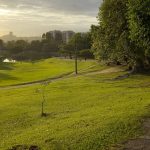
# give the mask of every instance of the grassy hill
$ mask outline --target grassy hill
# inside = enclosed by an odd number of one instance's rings
[[[0,86],[10,85],[23,83],[27,82],[31,82],[44,79],[51,78],[62,75],[68,73],[70,73],[74,71],[74,60],[68,60],[52,58],[51,59],[43,60],[36,62],[30,63],[32,62],[26,62],[8,63],[0,63]],[[93,66],[97,64],[96,62],[91,60],[92,61],[79,61],[79,70],[85,69],[89,67],[89,66]]]
[[[4,150],[10,148],[15,145],[28,145],[26,146],[36,145],[43,150],[99,150],[103,150],[112,145],[136,136],[140,133],[140,118],[144,116],[148,115],[148,111],[147,106],[150,105],[150,80],[149,76],[143,75],[134,75],[122,80],[111,80],[119,75],[126,73],[124,72],[111,73],[107,72],[103,74],[97,72],[92,74],[83,73],[80,75],[71,77],[57,81],[51,82],[46,89],[46,98],[45,111],[49,116],[41,118],[40,114],[42,97],[41,99],[41,94],[37,93],[36,90],[41,88],[41,85],[37,85],[16,89],[0,89],[0,130],[1,136],[0,145],[0,149]],[[45,69],[39,65],[35,66],[42,69],[32,69],[36,72],[35,77],[39,79],[60,74],[71,70],[67,70],[67,65],[74,65],[65,61],[63,63],[64,69],[60,67],[60,71],[53,71],[51,70],[48,62],[52,60],[47,60],[40,64],[45,64]],[[20,73],[20,80],[21,82],[33,80],[33,77],[23,79]],[[94,63],[89,62],[84,64],[82,69],[88,67]],[[93,69],[88,70],[93,71],[104,67],[102,66],[98,66]],[[17,64],[17,68],[14,72],[18,70],[21,72],[21,65]],[[10,83],[3,79],[3,84]],[[31,67],[23,67],[28,70]],[[56,60],[59,66],[60,61]],[[40,76],[36,76],[38,74],[44,74]],[[13,74],[17,76],[17,72]],[[41,73],[41,71],[46,73]]]

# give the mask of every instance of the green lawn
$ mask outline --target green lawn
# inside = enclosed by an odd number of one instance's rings
[[[147,106],[150,105],[150,84],[150,79],[148,75],[134,75],[127,79],[117,81],[109,80],[125,72],[119,72],[119,73],[92,75],[86,75],[84,74],[76,77],[72,77],[58,81],[53,82],[48,85],[46,95],[46,105],[45,110],[49,115],[45,118],[41,118],[40,115],[41,95],[35,92],[41,86],[34,86],[17,89],[3,90],[0,91],[0,130],[1,136],[0,145],[0,149],[4,150],[18,144],[33,145],[37,145],[43,150],[103,150],[112,145],[136,136],[140,133],[139,126],[140,128],[140,118],[144,116],[148,115],[148,111]]]
[[[29,82],[51,78],[62,75],[68,73],[70,73],[74,71],[74,60],[68,60],[52,58],[50,59],[44,60],[40,60],[42,61],[32,63],[28,62],[7,63],[1,63],[0,66],[0,86],[3,86],[17,84],[28,82]],[[97,64],[96,62],[91,60],[92,61],[79,61],[79,70],[85,69],[89,67],[89,66],[93,66]]]

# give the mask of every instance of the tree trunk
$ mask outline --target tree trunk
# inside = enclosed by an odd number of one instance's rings
[[[137,58],[136,63],[133,67],[133,72],[136,73],[140,73],[144,71],[145,69],[143,60],[139,59],[138,60]]]

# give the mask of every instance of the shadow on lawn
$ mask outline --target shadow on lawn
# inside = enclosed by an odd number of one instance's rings
[[[0,63],[0,70],[13,70],[14,66],[14,63]]]
[[[1,73],[0,74],[0,81],[7,80],[17,80],[18,78],[12,76],[7,74]]]
[[[37,146],[31,145],[33,146],[21,145],[18,145],[14,146],[10,149],[7,150],[39,150],[41,149]]]

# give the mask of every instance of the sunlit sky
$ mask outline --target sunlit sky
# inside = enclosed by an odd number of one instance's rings
[[[14,32],[15,35],[20,36],[38,36],[47,31],[56,29],[57,30],[73,30],[77,32],[81,32],[88,31],[90,28],[91,24],[97,24],[97,19],[96,17],[98,13],[98,9],[102,0],[0,0],[0,36],[6,34],[11,31]]]

